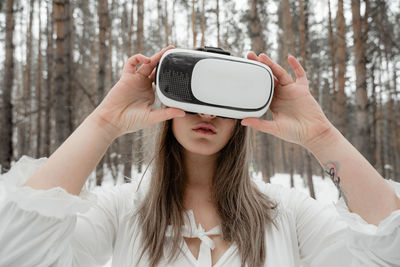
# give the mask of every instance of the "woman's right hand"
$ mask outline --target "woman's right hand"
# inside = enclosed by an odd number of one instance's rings
[[[93,113],[93,115],[97,116],[107,129],[116,137],[120,136],[126,133],[131,133],[150,126],[157,123],[177,117],[181,117],[185,116],[185,111],[175,108],[164,108],[155,110],[151,109],[155,99],[155,96],[152,84],[155,78],[155,67],[164,53],[168,50],[175,47],[169,46],[149,58],[141,54],[137,54],[129,58],[125,64],[120,78]],[[144,63],[137,69],[139,63]]]

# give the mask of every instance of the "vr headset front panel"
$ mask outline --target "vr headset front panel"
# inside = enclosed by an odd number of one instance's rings
[[[160,61],[156,71],[156,76],[157,92],[160,99],[165,105],[181,108],[187,111],[211,114],[227,117],[241,118],[252,116],[260,116],[265,113],[271,101],[273,92],[273,81],[271,72],[267,66],[257,62],[230,56],[204,52],[179,49],[173,49],[166,52]]]

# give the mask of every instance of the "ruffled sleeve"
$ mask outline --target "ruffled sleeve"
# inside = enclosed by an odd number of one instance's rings
[[[102,266],[107,262],[111,255],[118,222],[118,189],[100,189],[96,192],[90,192],[84,189],[79,196],[72,195],[62,188],[58,187],[47,190],[37,190],[27,186],[23,186],[36,170],[46,162],[47,158],[35,159],[23,156],[8,172],[0,177],[0,266]]]
[[[347,248],[353,256],[352,262],[352,266],[400,266],[400,210],[393,211],[390,215],[380,222],[378,226],[371,224],[369,224],[358,215],[358,214],[350,212],[342,198],[337,203],[336,208],[341,220],[347,224],[345,239]],[[388,184],[393,188],[398,198],[400,199],[400,184],[391,180],[387,180]]]
[[[266,185],[264,192],[276,199],[282,208],[292,214],[298,245],[299,255],[303,267],[318,267],[322,266],[326,267],[349,266],[354,267],[369,266],[389,267],[400,266],[400,210],[394,211],[377,226],[367,223],[357,214],[350,212],[341,198],[336,204],[324,205],[305,194],[294,189],[285,188],[277,185]],[[395,191],[400,200],[400,184],[392,181],[387,181]]]

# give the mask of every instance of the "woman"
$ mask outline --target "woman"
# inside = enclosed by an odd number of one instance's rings
[[[102,266],[113,255],[113,266],[286,266],[400,266],[399,248],[400,244],[400,185],[393,182],[386,182],[352,145],[333,127],[309,92],[306,73],[293,56],[288,59],[296,77],[296,81],[283,69],[264,54],[249,53],[247,58],[267,64],[274,72],[276,87],[272,105],[273,121],[250,118],[240,120],[226,119],[204,114],[188,114],[176,108],[151,109],[155,97],[152,88],[155,66],[169,46],[150,58],[139,54],[128,59],[120,79],[101,103],[49,159],[33,160],[23,156],[2,179],[2,199],[0,209],[0,266]],[[338,206],[339,216],[333,207],[325,207],[301,193],[274,185],[251,181],[248,172],[248,127],[303,146],[313,153],[339,188],[352,214],[343,202]],[[155,161],[151,179],[140,186],[134,183],[101,190],[96,195],[80,192],[87,178],[114,139],[124,134],[148,127],[163,122],[155,151]],[[200,127],[210,127],[216,134],[204,134]]]

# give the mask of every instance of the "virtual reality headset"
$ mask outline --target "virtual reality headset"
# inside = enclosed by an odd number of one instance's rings
[[[271,69],[264,64],[253,60],[231,56],[230,53],[219,48],[205,47],[203,51],[182,49],[170,49],[164,53],[157,66],[155,77],[155,81],[157,96],[165,106],[179,108],[190,113],[201,113],[236,119],[242,119],[246,117],[260,117],[265,114],[272,100],[274,89],[274,81]]]

